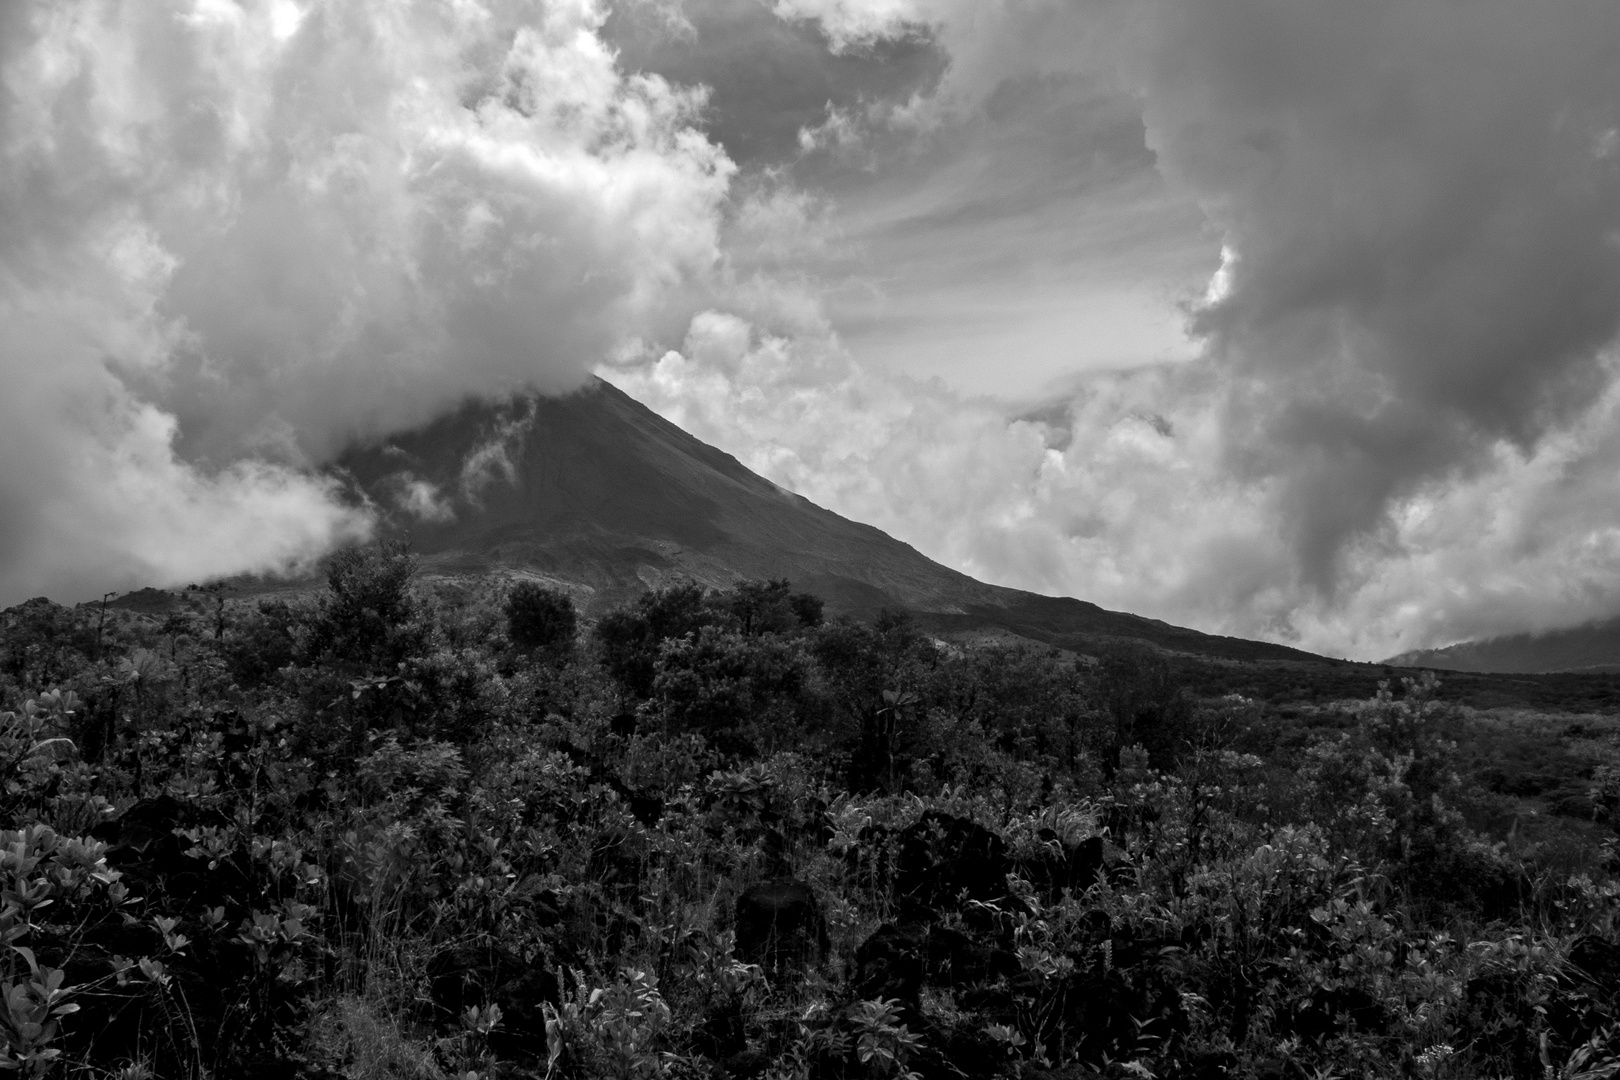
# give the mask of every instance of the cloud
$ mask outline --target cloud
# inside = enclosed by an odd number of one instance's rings
[[[1281,513],[1308,574],[1330,589],[1345,545],[1382,527],[1394,507],[1428,483],[1492,468],[1503,445],[1527,452],[1582,413],[1610,376],[1600,359],[1620,327],[1620,167],[1612,146],[1620,105],[1620,8],[1575,0],[1526,6],[1497,0],[1460,6],[1442,1],[1356,4],[1220,0],[1209,4],[1152,4],[1143,26],[1142,82],[1149,140],[1167,174],[1196,194],[1235,255],[1224,294],[1199,313],[1196,327],[1232,378],[1231,461],[1245,472],[1284,478]]]
[[[1092,601],[1216,632],[1283,641],[1332,655],[1376,659],[1413,647],[1510,632],[1550,629],[1605,617],[1620,608],[1620,416],[1620,387],[1612,385],[1592,412],[1527,454],[1505,446],[1468,478],[1432,484],[1400,503],[1385,529],[1347,543],[1334,594],[1324,595],[1305,577],[1275,511],[1287,479],[1235,475],[1225,464],[1225,386],[1204,366],[1155,367],[1089,376],[1077,391],[1038,410],[1014,410],[989,398],[966,398],[944,385],[873,371],[854,362],[825,324],[807,316],[803,299],[785,299],[778,310],[756,295],[750,319],[715,310],[698,315],[680,349],[602,373],[667,417],[781,484],[841,513],[877,525],[934,558],[996,583]]]
[[[498,481],[513,485],[517,478],[517,469],[512,459],[512,449],[533,425],[535,417],[531,399],[528,407],[515,414],[498,419],[483,440],[469,451],[462,464],[458,486],[462,499],[475,507],[481,507],[483,491]]]
[[[826,201],[825,229],[798,254],[810,275],[726,299],[692,325],[679,349],[609,373],[622,385],[766,474],[844,513],[876,523],[947,563],[1003,583],[1078,596],[1207,629],[1259,636],[1367,658],[1475,635],[1570,625],[1620,611],[1620,521],[1611,478],[1620,471],[1613,343],[1620,317],[1620,8],[1577,0],[1542,5],[1234,1],[1136,4],[920,0],[897,18],[891,5],[807,4],[786,13],[821,18],[835,43],[922,27],[950,62],[941,79],[903,107],[837,108],[837,139],[820,139],[787,173],[787,183]],[[1055,318],[1090,304],[1095,281],[1138,283],[1132,297],[1184,303],[1201,355],[1159,362],[1146,334],[1099,366],[1067,352],[1068,375],[1037,395],[1007,323],[1043,324],[1042,341],[1062,340]],[[884,339],[919,350],[908,363],[883,354]],[[988,339],[952,353],[976,324],[994,327]],[[1077,316],[1069,338],[1099,332]]]
[[[599,33],[606,12],[591,0],[470,0],[456,5],[212,0],[54,4],[41,0],[4,5],[0,18],[0,361],[6,383],[0,596],[95,590],[279,566],[365,532],[366,522],[305,470],[352,440],[422,423],[468,396],[578,386],[590,366],[634,337],[679,331],[691,312],[686,292],[719,264],[721,214],[734,166],[695,126],[704,96],[651,75],[624,75]]]
[[[1171,190],[1156,170],[1135,96],[1092,59],[1107,50],[1084,44],[1095,32],[1086,5],[1035,0],[970,4],[925,0],[912,4],[806,3],[776,8],[751,0],[687,0],[682,9],[691,33],[673,33],[664,20],[617,11],[605,29],[629,66],[711,88],[705,124],[743,169],[744,190],[761,180],[809,194],[825,223],[821,240],[785,272],[823,282],[822,300],[858,361],[924,378],[937,374],[967,391],[1030,393],[1077,370],[1118,368],[1190,354],[1178,301],[1199,291],[1215,265],[1215,241],[1194,201]]]
[[[776,0],[772,11],[783,19],[816,21],[828,36],[835,54],[861,46],[870,46],[878,41],[925,32],[924,9],[912,0]]]
[[[1196,199],[1235,257],[1223,297],[1203,309],[1195,326],[1217,361],[1251,388],[1233,406],[1256,414],[1258,438],[1239,449],[1262,472],[1310,456],[1340,464],[1303,475],[1295,486],[1296,539],[1313,567],[1326,569],[1339,542],[1376,524],[1384,508],[1416,480],[1487,458],[1495,439],[1527,446],[1580,411],[1601,379],[1596,360],[1620,324],[1620,12],[1593,0],[1559,0],[1532,8],[1505,0],[1459,6],[1446,0],[1345,5],[1326,0],[1109,3],[1004,2],[807,0],[794,13],[879,36],[924,24],[951,61],[937,92],[913,111],[953,118],[956,139],[1000,103],[996,132],[1049,117],[1040,140],[1002,141],[995,188],[1016,191],[1021,177],[1044,175],[1036,150],[1070,138],[1093,157],[1109,148],[1108,110],[1118,113],[1120,163],[1148,164]],[[936,179],[978,157],[959,149]],[[1308,494],[1338,487],[1335,510]],[[1042,190],[1030,202],[1049,207],[1058,195]]]
[[[397,507],[418,520],[435,523],[446,523],[456,520],[453,506],[440,487],[407,471],[394,475],[392,487],[392,497]]]
[[[1195,389],[1174,368],[1120,372],[1089,380],[1085,391],[1038,415],[1016,415],[994,400],[965,398],[938,380],[923,382],[856,364],[828,328],[789,296],[777,307],[757,296],[748,318],[716,310],[695,317],[683,345],[648,362],[607,369],[602,374],[679,425],[735,454],[749,467],[827,507],[883,528],[935,558],[987,580],[1047,592],[1082,596],[1106,605],[1252,634],[1287,635],[1278,618],[1293,594],[1278,585],[1273,567],[1287,559],[1261,512],[1264,494],[1225,477],[1219,468],[1213,385]]]
[[[743,170],[789,167],[799,152],[799,132],[824,122],[830,109],[837,113],[896,106],[937,84],[948,59],[927,35],[907,32],[868,41],[836,52],[833,39],[817,19],[782,16],[760,0],[622,0],[614,4],[601,32],[627,72],[654,72],[680,86],[705,86],[704,129]]]
[[[456,4],[203,0],[0,4],[0,475],[0,597],[67,594],[283,566],[365,533],[369,522],[309,470],[348,442],[423,423],[471,396],[572,388],[593,368],[774,479],[976,575],[1213,629],[1368,656],[1485,633],[1556,626],[1620,611],[1619,425],[1613,342],[1620,319],[1620,15],[1605,2],[1222,0],[461,0]],[[443,515],[449,493],[404,482],[396,497],[414,514]],[[504,476],[499,436],[462,478],[470,491]]]

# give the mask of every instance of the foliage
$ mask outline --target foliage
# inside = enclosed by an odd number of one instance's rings
[[[1446,700],[1433,679],[1383,685],[1362,700],[1277,706],[1236,694],[1196,695],[1165,656],[1117,649],[1096,657],[935,640],[902,614],[826,621],[819,603],[779,581],[655,590],[578,632],[571,603],[537,586],[444,599],[426,594],[403,547],[379,546],[338,555],[317,597],[209,603],[161,616],[30,603],[7,614],[0,650],[0,1033],[0,1069],[31,1076],[590,1077],[950,1078],[1303,1076],[1596,1078],[1620,1074],[1620,885],[1613,879],[1620,727],[1609,719],[1481,716]],[[1540,797],[1583,800],[1584,816],[1531,813]]]
[[[572,600],[565,592],[541,586],[532,582],[522,582],[514,587],[508,597],[505,607],[508,635],[514,644],[521,649],[540,652],[552,660],[567,659],[573,652],[577,630],[577,616]]]

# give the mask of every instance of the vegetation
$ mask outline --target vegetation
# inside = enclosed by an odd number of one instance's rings
[[[3,1069],[33,1077],[755,1077],[816,1079],[981,1077],[1620,1077],[1620,722],[1610,715],[1474,709],[1446,700],[1432,676],[1383,684],[1358,701],[1209,694],[1175,658],[1128,648],[1090,657],[1030,648],[956,646],[930,638],[903,615],[827,620],[819,601],[775,580],[719,592],[678,584],[582,625],[567,595],[529,584],[481,595],[433,595],[401,547],[340,554],[319,597],[246,603],[201,594],[187,610],[150,614],[30,602],[6,612],[0,635],[0,913]]]

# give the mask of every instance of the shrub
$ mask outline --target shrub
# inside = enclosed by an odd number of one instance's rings
[[[416,561],[405,544],[393,541],[384,541],[374,546],[351,548],[331,556],[327,564],[328,589],[320,599],[310,630],[310,655],[353,670],[386,672],[425,646],[429,631],[423,612],[410,586],[416,572]]]
[[[531,582],[522,582],[514,587],[508,597],[505,608],[509,638],[518,648],[539,654],[550,660],[559,661],[568,658],[574,651],[577,617],[572,600],[566,593]]]
[[[651,696],[656,662],[663,642],[681,637],[717,620],[718,613],[710,607],[706,590],[696,583],[689,582],[643,593],[634,607],[617,609],[603,617],[596,626],[594,636],[600,646],[604,667],[622,690],[633,697],[644,699]]]

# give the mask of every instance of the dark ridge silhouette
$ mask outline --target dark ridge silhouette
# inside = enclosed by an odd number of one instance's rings
[[[1443,648],[1405,652],[1390,659],[1388,664],[1477,673],[1532,674],[1559,672],[1583,672],[1596,673],[1620,671],[1620,618],[1537,635],[1521,634],[1466,642]]]
[[[560,398],[521,397],[501,404],[471,403],[420,430],[345,454],[337,468],[383,512],[385,534],[409,537],[427,573],[454,576],[507,572],[534,575],[569,587],[587,613],[598,613],[655,586],[683,578],[720,588],[744,579],[783,578],[825,599],[831,612],[868,616],[883,608],[903,608],[934,632],[1000,631],[1078,651],[1128,638],[1178,652],[1237,660],[1317,660],[1314,655],[1277,645],[1201,633],[1067,598],[1054,598],[986,584],[943,566],[875,528],[841,517],[771,483],[729,455],[696,439],[615,388],[597,379],[576,394]]]

